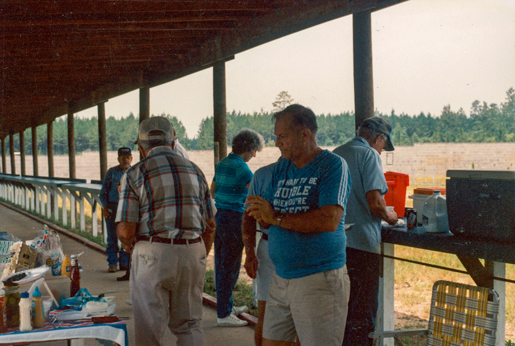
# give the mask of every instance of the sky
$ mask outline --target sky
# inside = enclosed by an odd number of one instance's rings
[[[422,112],[439,116],[444,106],[449,105],[454,112],[462,108],[468,115],[475,100],[498,104],[505,101],[508,89],[515,86],[515,0],[412,0],[372,13],[372,44],[374,87],[374,107],[378,111],[389,115],[393,109],[396,114],[418,115]],[[234,110],[249,113],[272,110],[276,96],[282,91],[287,91],[296,102],[310,108],[317,114],[337,114],[354,110],[352,42],[352,16],[346,16],[268,43],[236,55],[234,60],[226,62],[226,96],[227,112]],[[195,137],[202,119],[213,115],[212,82],[212,69],[210,68],[150,89],[150,111],[152,115],[168,114],[178,117],[185,127],[189,138]],[[112,99],[105,104],[107,116],[123,117],[139,113],[139,90]],[[97,107],[77,113],[78,118],[97,116]]]

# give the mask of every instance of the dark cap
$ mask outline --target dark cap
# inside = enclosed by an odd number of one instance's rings
[[[364,120],[361,125],[370,129],[374,130],[387,136],[387,144],[384,150],[387,151],[393,151],[394,147],[391,140],[392,128],[391,124],[387,120],[377,116],[373,116]]]
[[[118,149],[118,157],[125,156],[131,156],[131,149],[127,147],[122,147]]]
[[[176,134],[173,126],[167,118],[158,116],[147,119],[140,123],[138,134],[138,138],[135,142],[135,144],[138,144],[138,140],[150,141],[151,140],[155,140],[172,141],[176,139]]]

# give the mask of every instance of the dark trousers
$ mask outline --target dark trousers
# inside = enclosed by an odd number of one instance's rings
[[[106,250],[107,256],[107,260],[109,265],[117,265],[119,260],[121,266],[128,266],[130,261],[130,254],[119,248],[118,244],[118,240],[116,231],[117,225],[115,222],[116,213],[116,209],[112,209],[114,210],[113,214],[115,214],[110,218],[106,218],[107,236],[107,246]]]
[[[351,285],[347,319],[343,344],[345,346],[361,346],[372,345],[372,340],[367,335],[375,330],[375,324],[378,305],[378,299],[380,268],[380,255],[346,247],[347,267],[350,279]]]
[[[215,267],[216,281],[217,303],[217,314],[218,318],[224,318],[231,314],[233,306],[232,299],[232,293],[238,278],[241,265],[243,247],[242,234],[242,221],[243,213],[225,209],[217,209],[216,222],[217,228],[214,242],[215,250]]]

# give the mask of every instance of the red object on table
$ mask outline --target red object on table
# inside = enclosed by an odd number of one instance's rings
[[[384,197],[387,206],[393,206],[396,213],[399,218],[404,216],[405,211],[406,193],[406,189],[409,184],[409,175],[401,173],[389,171],[385,173],[385,177],[388,187],[388,192]]]

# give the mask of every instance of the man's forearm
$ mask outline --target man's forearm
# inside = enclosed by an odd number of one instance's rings
[[[333,232],[338,228],[343,212],[343,207],[336,205],[321,206],[321,208],[300,213],[296,213],[276,214],[271,224],[276,225],[277,217],[283,216],[282,217],[279,227],[303,233],[312,233]]]
[[[216,223],[214,218],[212,218],[206,220],[206,227],[204,231],[201,235],[203,241],[206,249],[206,254],[209,254],[210,251],[214,240],[214,238],[216,231]]]
[[[242,236],[246,254],[254,254],[255,250],[256,242],[256,231],[257,233],[256,224],[256,220],[252,217],[248,215],[248,212],[245,212],[243,217],[242,228]]]

